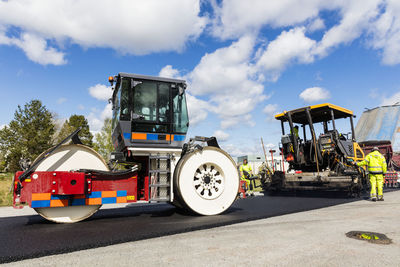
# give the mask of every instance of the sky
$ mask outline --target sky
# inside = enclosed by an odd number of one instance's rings
[[[13,118],[16,107],[38,98],[61,122],[74,114],[87,116],[92,133],[99,131],[105,118],[111,116],[111,108],[107,101],[112,92],[107,81],[108,76],[123,72],[185,79],[188,85],[187,94],[190,122],[189,136],[216,136],[224,149],[234,156],[262,153],[261,136],[268,148],[277,148],[281,134],[280,123],[274,119],[274,114],[304,106],[328,102],[353,110],[358,119],[365,109],[400,102],[400,0],[334,0],[330,1],[306,0],[302,1],[284,0],[233,0],[227,1],[205,0],[116,0],[112,1],[100,0],[71,1],[67,0],[0,0],[0,90],[3,101],[0,106],[0,127],[5,127]],[[342,121],[343,128],[348,131],[348,124]]]

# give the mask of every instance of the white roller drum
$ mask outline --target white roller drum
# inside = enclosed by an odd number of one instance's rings
[[[71,144],[72,145],[64,145],[60,147],[41,162],[35,169],[35,171],[68,171],[80,169],[93,169],[97,170],[108,171],[109,169],[103,158],[95,151],[87,146]],[[60,223],[71,223],[83,220],[94,214],[102,205],[87,205],[85,206],[52,207],[46,208],[36,208],[35,211],[48,220]],[[48,150],[39,156],[35,161],[48,152]]]
[[[198,214],[205,215],[214,215],[222,213],[230,207],[236,198],[239,185],[239,175],[235,163],[229,155],[224,151],[218,148],[209,146],[185,155],[178,164],[174,174],[174,186],[177,200],[179,204]]]

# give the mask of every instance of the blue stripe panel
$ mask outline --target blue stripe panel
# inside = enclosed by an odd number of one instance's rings
[[[69,203],[70,206],[75,206],[86,205],[86,199],[71,199]]]
[[[85,196],[88,198],[101,198],[102,192],[100,191],[93,191],[95,192],[90,192],[92,193]]]
[[[147,140],[158,140],[158,135],[156,134],[149,134],[148,132],[147,136]]]
[[[31,207],[34,208],[49,207],[50,207],[50,200],[39,200],[35,201],[32,201],[31,203]]]
[[[174,135],[174,141],[184,141],[185,139],[185,135]]]
[[[123,197],[127,196],[127,191],[125,190],[119,190],[121,191],[117,191],[117,197]]]
[[[123,133],[123,137],[126,139],[131,139],[131,133]]]
[[[102,198],[102,204],[108,204],[115,203],[117,202],[117,198],[115,197],[105,197],[107,198]]]
[[[67,195],[51,195],[51,200],[64,200],[69,198],[69,196]]]

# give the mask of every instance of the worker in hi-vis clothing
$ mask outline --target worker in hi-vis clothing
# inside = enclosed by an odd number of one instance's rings
[[[384,176],[387,170],[387,166],[385,157],[380,153],[378,147],[374,147],[371,152],[365,157],[363,161],[357,163],[357,166],[362,166],[367,165],[368,167],[369,176],[370,180],[371,188],[370,196],[372,201],[383,201],[383,190]],[[376,193],[376,188],[378,188],[378,196]]]
[[[299,128],[296,124],[296,126],[294,126],[293,130],[294,138],[295,136],[298,140],[299,138]]]
[[[244,158],[243,163],[240,167],[240,170],[241,180],[244,180],[246,183],[248,190],[248,194],[253,195],[254,195],[252,186],[250,180],[248,179],[252,174],[252,168],[248,163],[246,158],[245,160]]]

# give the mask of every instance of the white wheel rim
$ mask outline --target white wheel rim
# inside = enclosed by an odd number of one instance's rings
[[[193,181],[193,185],[198,195],[203,198],[209,200],[214,199],[218,197],[223,193],[225,185],[225,181],[224,174],[221,168],[217,165],[213,163],[208,162],[203,164],[198,167],[194,175]]]
[[[211,147],[206,147],[202,150],[186,155],[180,164],[179,169],[175,172],[176,188],[180,198],[184,205],[196,213],[203,215],[215,215],[223,212],[230,207],[236,198],[239,185],[239,176],[234,162],[228,154],[219,148]],[[199,194],[199,188],[201,187],[195,188],[200,183],[195,181],[195,177],[198,167],[204,165],[211,167],[212,164],[216,169],[220,170],[221,181],[223,181],[220,191],[215,193],[210,196],[206,196]],[[201,170],[197,176],[200,177]],[[207,174],[207,171],[202,172]]]
[[[80,169],[93,169],[106,171],[109,170],[107,165],[102,157],[94,150],[84,145],[64,145],[60,147],[39,164],[34,171],[68,171]],[[83,220],[93,215],[102,205],[84,205],[82,206],[52,207],[42,208],[35,208],[35,211],[45,219],[59,223],[71,223]],[[39,159],[47,151],[38,157]]]

